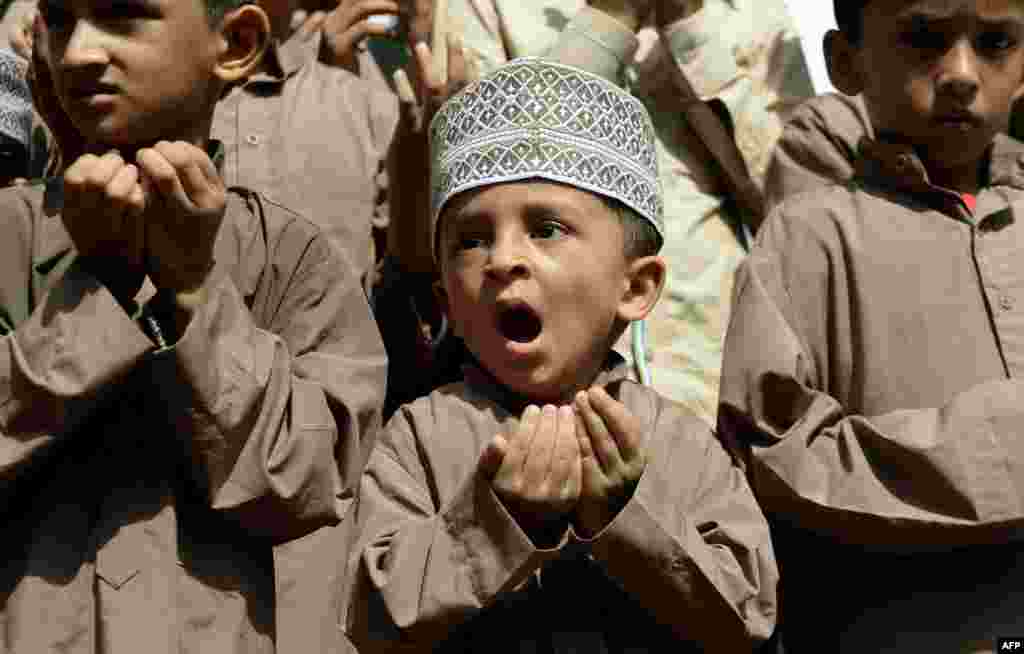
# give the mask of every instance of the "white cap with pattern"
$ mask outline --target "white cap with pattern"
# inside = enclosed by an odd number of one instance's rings
[[[9,49],[0,49],[0,133],[12,140],[28,148],[30,143],[33,123],[33,107],[30,90],[26,79],[27,63]]]
[[[435,231],[440,214],[449,199],[466,190],[499,183],[537,178],[564,183],[620,201],[649,221],[663,239],[663,203],[657,163],[654,129],[645,107],[632,95],[607,80],[579,69],[533,57],[515,59],[470,85],[447,101],[430,125],[431,160],[431,244],[436,247]]]

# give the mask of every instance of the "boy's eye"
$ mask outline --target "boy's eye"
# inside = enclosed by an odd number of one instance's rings
[[[66,26],[72,21],[72,14],[63,5],[51,2],[41,2],[39,6],[39,11],[42,18],[48,29],[57,30]]]
[[[487,244],[486,238],[482,235],[476,234],[457,234],[450,240],[450,249],[452,253],[458,253],[483,247]]]
[[[922,50],[939,50],[944,48],[946,44],[946,38],[944,34],[924,27],[916,27],[901,33],[899,37],[900,42],[912,48]]]
[[[555,221],[547,220],[540,224],[532,230],[532,234],[535,238],[546,239],[556,238],[564,235],[568,233],[567,227]]]
[[[154,17],[154,13],[152,9],[144,3],[133,0],[114,0],[98,8],[95,12],[97,17],[103,19],[112,21],[142,19]]]
[[[983,33],[978,37],[976,47],[981,53],[1000,54],[1017,46],[1017,39],[1011,34],[1001,31],[992,31]]]

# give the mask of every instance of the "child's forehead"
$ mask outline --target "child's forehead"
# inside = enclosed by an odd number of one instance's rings
[[[466,191],[453,198],[445,208],[442,218],[446,216],[456,222],[505,216],[522,216],[534,213],[573,214],[590,215],[599,210],[610,211],[602,197],[597,193],[565,184],[543,180],[525,180],[489,185]]]

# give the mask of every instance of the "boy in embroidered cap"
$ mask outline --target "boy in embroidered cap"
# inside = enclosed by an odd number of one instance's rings
[[[466,88],[443,107],[431,124],[435,255],[441,271],[440,293],[448,318],[474,357],[463,380],[403,407],[389,422],[364,474],[357,514],[358,536],[349,577],[347,628],[362,652],[380,651],[402,641],[421,651],[748,651],[773,630],[776,574],[767,528],[740,471],[701,421],[626,377],[624,363],[611,347],[628,322],[642,318],[657,300],[665,270],[659,257],[661,205],[650,120],[641,104],[610,83],[579,70],[534,59],[516,60]]]
[[[1024,628],[1024,373],[1024,144],[1004,135],[1012,107],[1024,90],[1024,3],[1019,0],[834,0],[838,30],[830,33],[829,68],[833,83],[846,95],[862,95],[875,136],[860,141],[853,180],[788,197],[761,226],[756,244],[740,271],[724,357],[719,434],[745,448],[751,482],[772,523],[785,592],[780,617],[787,652],[990,652],[997,637]]]

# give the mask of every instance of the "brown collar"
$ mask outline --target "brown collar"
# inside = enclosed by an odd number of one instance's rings
[[[319,30],[309,37],[302,37],[297,29],[284,41],[274,40],[265,55],[265,64],[260,72],[253,74],[249,79],[250,81],[273,82],[281,82],[295,74],[307,63],[318,56],[320,51],[322,36]]]
[[[865,137],[859,141],[856,178],[868,185],[920,195],[947,210],[954,206],[963,206],[963,200],[959,193],[931,182],[920,158],[910,145]],[[1006,135],[998,134],[990,147],[986,187],[1003,185],[1024,190],[1024,144]]]

